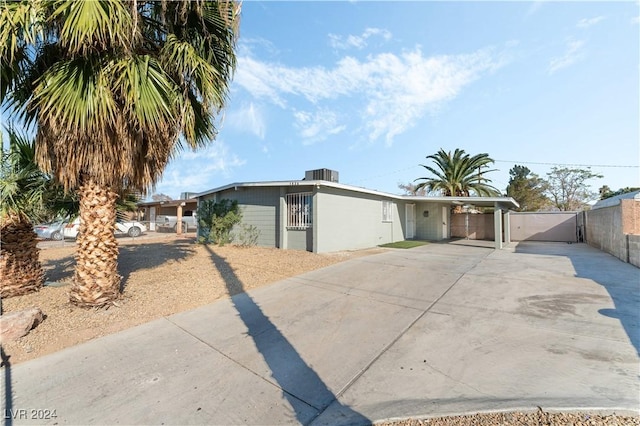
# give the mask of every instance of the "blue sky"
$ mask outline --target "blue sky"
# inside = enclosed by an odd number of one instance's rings
[[[177,198],[181,192],[198,192],[233,182],[301,179],[306,169],[325,168],[337,170],[343,183],[399,194],[398,185],[429,174],[419,164],[429,163],[425,157],[441,149],[461,148],[471,154],[489,153],[499,171],[488,174],[497,188],[505,190],[513,164],[524,164],[543,178],[553,164],[589,165],[605,178],[592,181],[593,190],[605,184],[614,189],[627,186],[640,186],[639,117],[640,26],[638,2],[375,2],[371,1],[285,2],[246,0],[243,5],[237,68],[217,139],[199,152],[186,151],[170,163],[154,191]]]
[[[613,189],[639,185],[639,41],[638,2],[271,2],[245,1],[243,5],[237,69],[218,138],[210,147],[197,153],[187,152],[170,164],[155,191],[175,197],[186,191],[198,192],[233,182],[300,179],[308,169],[329,168],[340,172],[340,182],[399,194],[398,185],[429,174],[419,164],[428,162],[425,157],[441,149],[462,148],[471,154],[489,153],[499,171],[489,174],[495,186],[504,191],[509,179],[508,171],[515,164],[523,164],[544,178],[551,166],[547,163],[589,165],[605,178],[592,181],[593,190],[606,184]],[[632,167],[597,167],[603,165]]]

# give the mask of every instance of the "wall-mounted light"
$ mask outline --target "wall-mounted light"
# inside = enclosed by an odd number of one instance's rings
[[[423,211],[423,217],[429,217],[429,212],[430,211],[427,210]]]

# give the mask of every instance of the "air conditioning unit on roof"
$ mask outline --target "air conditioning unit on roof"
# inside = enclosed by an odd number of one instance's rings
[[[333,182],[339,182],[339,173],[336,171],[324,168],[320,169],[310,170],[305,172],[305,180],[321,180]]]

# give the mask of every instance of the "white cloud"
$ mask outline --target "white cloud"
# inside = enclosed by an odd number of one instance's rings
[[[549,74],[553,74],[559,70],[570,66],[582,59],[583,59],[585,55],[583,47],[584,47],[584,41],[578,40],[569,40],[566,45],[566,50],[563,56],[554,58],[550,61],[548,69]]]
[[[305,144],[310,144],[324,140],[330,135],[341,133],[347,126],[338,124],[338,114],[329,110],[319,110],[314,112],[298,111],[294,112],[295,125],[298,129],[300,135],[303,139]]]
[[[526,16],[530,16],[534,14],[542,7],[543,3],[543,1],[535,1],[533,2],[532,2],[526,13]]]
[[[392,35],[389,31],[377,28],[368,28],[360,35],[349,35],[345,37],[333,34],[329,34],[329,42],[332,47],[338,49],[345,49],[354,48],[361,49],[367,46],[367,40],[373,36],[380,36],[386,41],[391,39]]]
[[[239,131],[252,134],[258,137],[259,139],[264,140],[266,131],[266,126],[263,112],[260,107],[251,102],[237,110],[234,110],[225,116],[225,124]]]
[[[162,176],[162,180],[156,187],[154,193],[164,193],[176,198],[183,192],[201,192],[217,186],[216,177],[228,177],[232,170],[245,164],[245,161],[230,152],[228,146],[217,139],[206,147],[195,152],[190,150],[182,153],[169,164]]]
[[[636,16],[631,19],[631,23],[634,25],[640,24],[640,16]]]
[[[589,18],[584,18],[579,21],[577,25],[578,28],[581,28],[586,29],[600,22],[605,19],[605,16],[597,16],[599,17]]]
[[[235,82],[256,98],[271,102],[286,110],[291,110],[302,136],[313,138],[332,130],[345,130],[344,124],[355,119],[362,121],[354,127],[365,130],[367,140],[375,141],[382,137],[388,145],[392,144],[394,137],[412,127],[427,111],[435,109],[440,104],[456,97],[466,85],[504,65],[507,61],[492,49],[483,49],[470,54],[427,57],[418,48],[400,54],[388,53],[372,55],[363,60],[348,56],[341,59],[330,69],[321,66],[297,68],[260,61],[250,57],[239,57]],[[338,101],[354,106],[341,116],[340,124],[334,119]],[[309,102],[318,112],[308,113],[309,107],[290,108],[289,103]]]

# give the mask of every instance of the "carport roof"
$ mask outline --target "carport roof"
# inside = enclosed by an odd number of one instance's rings
[[[333,182],[321,180],[292,180],[290,181],[239,182],[215,188],[198,194],[194,198],[198,198],[226,190],[253,187],[302,187],[306,186],[313,187],[327,187],[368,194],[375,195],[389,199],[401,200],[407,202],[434,202],[455,205],[472,205],[478,207],[494,207],[506,210],[519,207],[519,204],[511,197],[467,197],[421,196],[399,195]]]

